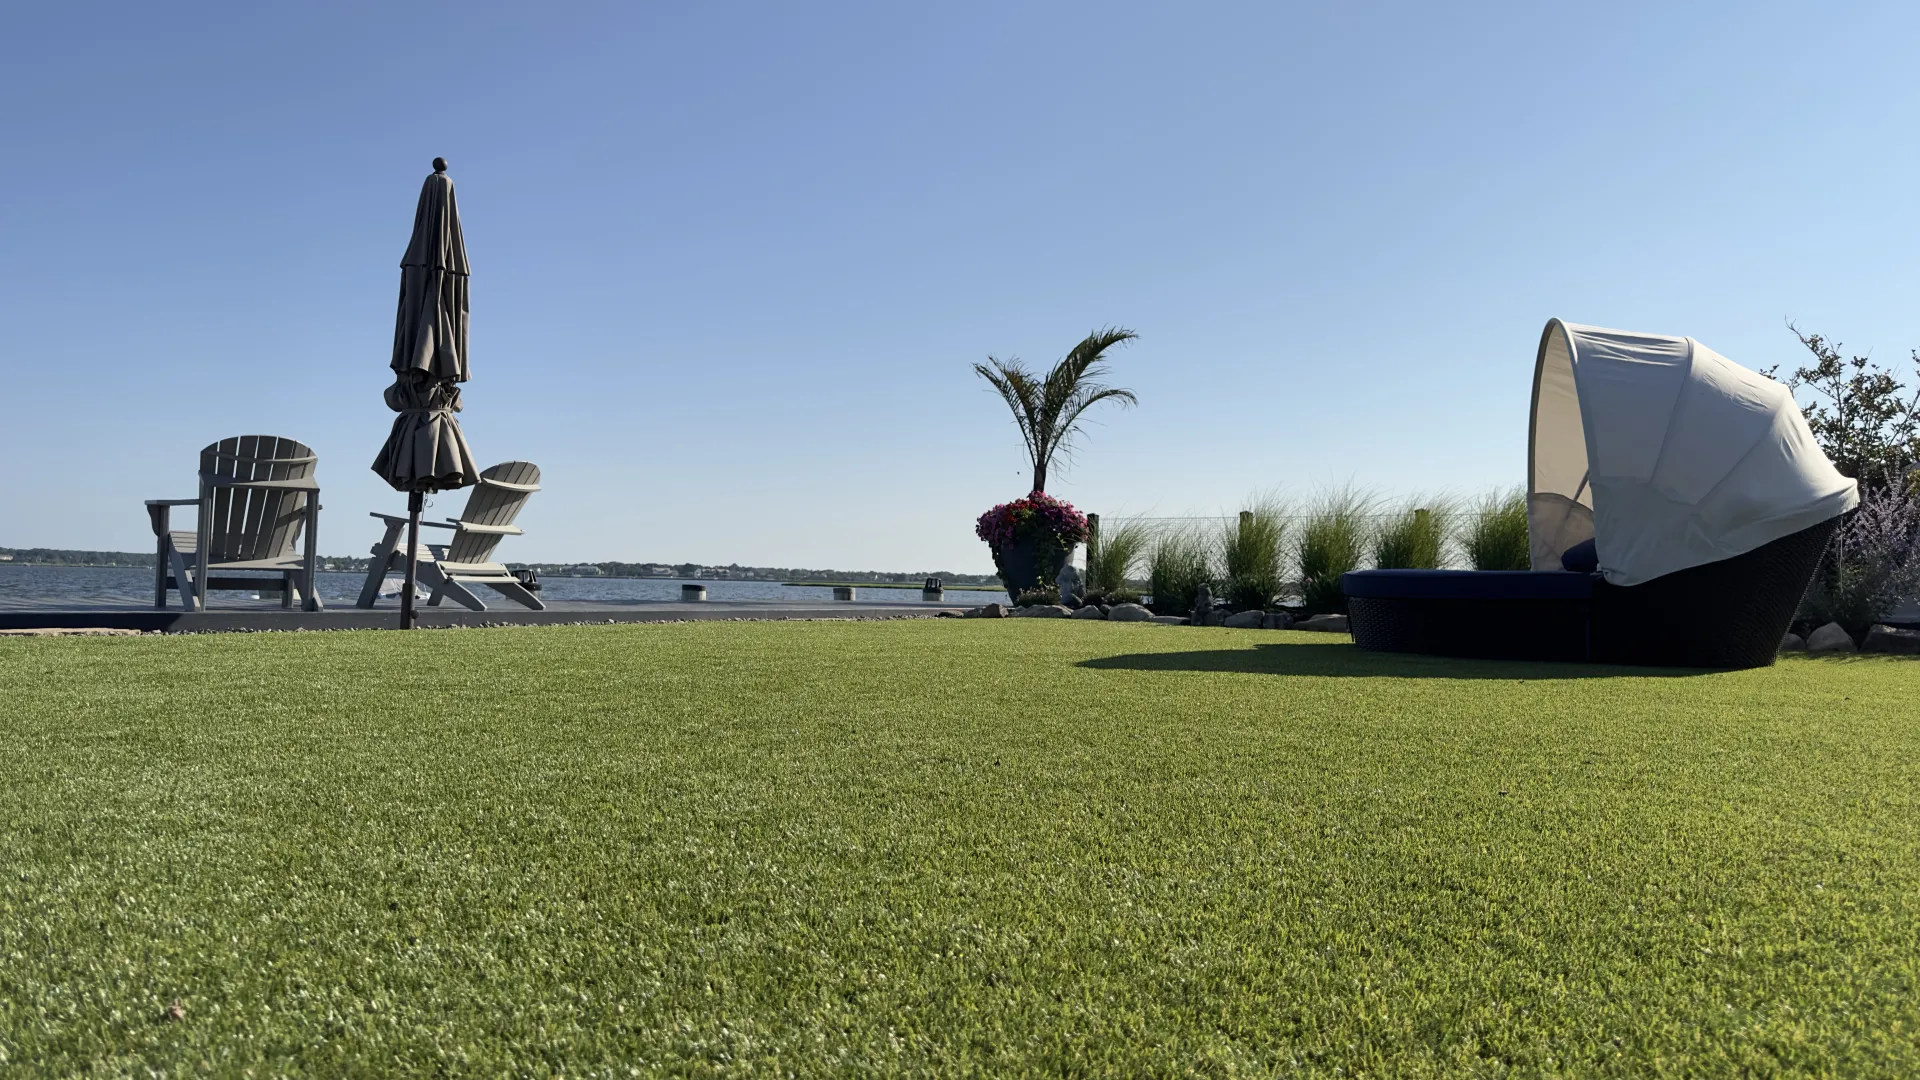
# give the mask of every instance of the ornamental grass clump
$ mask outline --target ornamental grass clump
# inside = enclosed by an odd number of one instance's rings
[[[1149,554],[1147,568],[1153,609],[1159,614],[1182,614],[1193,610],[1200,585],[1212,586],[1214,579],[1209,548],[1204,538],[1192,529],[1165,533],[1156,540]]]
[[[1407,504],[1379,526],[1373,540],[1373,565],[1380,569],[1438,569],[1446,563],[1446,548],[1455,517],[1454,505],[1445,500],[1433,500],[1422,506]]]
[[[1302,528],[1298,554],[1299,586],[1304,606],[1310,614],[1345,612],[1345,599],[1340,582],[1341,574],[1360,568],[1368,547],[1367,496],[1350,488],[1341,488],[1322,495],[1309,510]]]
[[[1811,627],[1837,621],[1858,643],[1872,627],[1903,601],[1920,594],[1920,487],[1912,477],[1897,477],[1884,485],[1862,486],[1860,506],[1841,521],[1803,600],[1800,618]]]
[[[1469,513],[1463,544],[1468,560],[1474,570],[1527,570],[1531,568],[1531,553],[1526,498],[1517,490],[1491,494],[1481,499]]]
[[[1223,529],[1219,542],[1226,579],[1226,598],[1236,611],[1266,609],[1283,588],[1283,560],[1286,525],[1283,507],[1273,499],[1259,501]]]
[[[1108,597],[1129,592],[1129,579],[1146,554],[1149,537],[1145,525],[1137,521],[1124,521],[1111,524],[1103,523],[1098,533],[1089,539],[1086,563],[1086,584],[1088,595]]]

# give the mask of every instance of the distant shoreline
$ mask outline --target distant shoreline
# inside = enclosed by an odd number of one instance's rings
[[[841,587],[883,589],[916,590],[924,588],[923,583],[902,582],[789,581],[777,583],[787,587]],[[1005,587],[998,585],[974,584],[943,584],[942,588],[947,591],[1003,592]],[[727,579],[702,579],[702,583],[708,580],[731,580]]]
[[[873,582],[869,581],[783,581],[777,578],[725,577],[695,577],[648,575],[620,575],[610,574],[578,575],[552,570],[538,570],[541,576],[573,580],[628,580],[691,584],[707,584],[718,582],[772,584],[790,587],[845,587],[879,589],[922,589],[923,583],[916,581]],[[119,562],[52,562],[15,559],[0,560],[0,567],[13,566],[71,569],[84,568],[153,570],[151,559],[143,563]],[[949,583],[942,586],[949,591],[1002,592],[1004,587],[997,584],[971,583]],[[341,569],[325,569],[328,560],[322,556],[320,573],[365,575],[366,565]],[[335,563],[347,562],[336,558]]]

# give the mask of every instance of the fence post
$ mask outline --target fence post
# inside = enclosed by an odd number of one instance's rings
[[[1238,523],[1238,528],[1243,543],[1246,538],[1246,534],[1253,524],[1254,513],[1249,510],[1243,510],[1239,512]]]
[[[1098,513],[1088,513],[1086,516],[1088,524],[1088,539],[1086,545],[1086,559],[1087,565],[1083,569],[1090,569],[1090,562],[1092,554],[1097,549],[1099,541],[1100,517]]]

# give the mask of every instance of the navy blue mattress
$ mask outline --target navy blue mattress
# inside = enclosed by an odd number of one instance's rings
[[[1369,570],[1345,573],[1341,578],[1342,590],[1348,598],[1461,600],[1587,600],[1593,593],[1593,575],[1566,571]]]
[[[1356,646],[1368,650],[1501,659],[1523,659],[1710,668],[1756,667],[1770,663],[1839,520],[1835,517],[1737,556],[1677,571],[1634,586],[1613,585],[1597,574],[1568,570],[1532,572],[1377,570],[1346,573],[1341,580]]]

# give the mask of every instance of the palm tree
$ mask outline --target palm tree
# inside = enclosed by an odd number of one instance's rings
[[[1049,469],[1057,454],[1071,454],[1070,446],[1084,412],[1099,401],[1115,400],[1129,406],[1138,402],[1131,390],[1106,386],[1094,380],[1104,373],[1105,350],[1137,338],[1137,333],[1117,327],[1092,333],[1078,344],[1043,378],[1021,365],[1017,358],[1003,361],[990,356],[985,364],[974,364],[974,370],[998,392],[1013,413],[1033,466],[1032,491],[1044,492]]]

